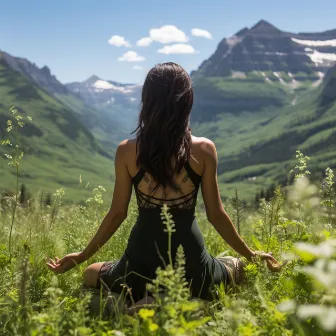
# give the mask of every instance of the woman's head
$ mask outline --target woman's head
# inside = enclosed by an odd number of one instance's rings
[[[173,63],[164,63],[157,65],[150,70],[145,81],[142,92],[142,106],[136,131],[138,148],[137,159],[137,165],[143,168],[152,175],[159,185],[174,187],[173,179],[175,174],[180,172],[183,166],[190,156],[191,138],[189,124],[189,120],[193,102],[193,90],[191,80],[187,72],[180,65]]]

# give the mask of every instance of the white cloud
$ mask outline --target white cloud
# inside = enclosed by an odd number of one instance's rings
[[[191,31],[192,35],[198,37],[203,37],[207,39],[213,39],[213,38],[210,32],[209,31],[197,28],[193,28]]]
[[[180,44],[167,45],[157,51],[158,53],[167,54],[193,54],[197,53],[193,46],[189,45],[190,44],[178,43]]]
[[[133,51],[128,51],[122,56],[118,58],[118,61],[135,62],[140,62],[145,60],[145,58],[144,57],[137,54],[137,52]]]
[[[142,47],[146,47],[150,45],[153,41],[150,37],[146,37],[139,39],[136,43],[136,45]]]
[[[183,31],[172,25],[166,25],[159,28],[155,28],[150,30],[150,38],[154,41],[159,42],[164,44],[168,43],[181,42],[186,42],[188,41],[188,37]]]
[[[118,35],[113,35],[108,41],[109,44],[119,47],[123,46],[124,47],[129,47],[131,46],[129,42],[125,40],[126,39],[122,36]]]
[[[134,65],[133,68],[135,70],[142,70],[145,68],[143,67],[138,65]]]

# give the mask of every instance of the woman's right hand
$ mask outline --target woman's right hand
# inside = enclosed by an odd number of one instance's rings
[[[286,263],[281,264],[273,257],[271,253],[261,252],[255,252],[255,257],[259,257],[261,260],[266,261],[267,266],[270,271],[275,272],[279,272]]]
[[[48,262],[47,263],[48,268],[55,273],[62,273],[66,272],[84,261],[85,261],[85,257],[84,259],[82,252],[77,252],[75,253],[71,253],[67,255],[61,259],[55,258],[55,260],[54,260],[50,258]]]

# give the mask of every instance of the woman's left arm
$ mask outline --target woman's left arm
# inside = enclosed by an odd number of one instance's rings
[[[58,273],[64,272],[70,269],[76,265],[85,261],[92,257],[112,236],[117,230],[126,218],[129,204],[132,192],[132,179],[127,167],[127,159],[129,159],[127,151],[128,147],[126,139],[125,141],[121,142],[117,149],[115,159],[115,183],[111,208],[103,220],[95,235],[84,250],[82,252],[70,254],[61,259],[51,260],[48,264],[49,268]]]

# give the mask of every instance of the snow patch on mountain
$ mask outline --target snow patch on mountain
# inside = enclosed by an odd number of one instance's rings
[[[292,41],[297,43],[300,44],[315,47],[336,47],[336,39],[328,40],[302,40],[294,38],[292,38]]]
[[[336,53],[323,53],[316,50],[315,50],[311,53],[307,53],[307,55],[316,65],[325,63],[326,62],[336,62]]]
[[[266,72],[261,72],[261,75],[264,77],[265,81],[272,84],[272,82],[269,77],[264,73]]]
[[[294,89],[298,88],[301,84],[295,79],[294,75],[290,72],[288,72],[288,76],[289,76],[291,80],[291,84],[290,82],[289,85],[292,89]],[[296,100],[292,100],[295,102],[294,106],[296,103]]]
[[[312,48],[325,48],[336,47],[336,39],[326,40],[304,40],[293,38],[291,38],[292,41],[301,45],[307,46],[304,50],[306,54],[311,60],[313,62],[314,62],[316,67],[317,67],[321,64],[330,63],[336,62],[336,53],[325,52],[321,52],[321,49],[317,50]]]
[[[115,86],[111,84],[106,81],[102,80],[97,80],[92,86],[98,89],[113,89],[114,87]]]
[[[282,79],[284,78],[281,78],[280,74],[276,72],[273,72],[274,76],[278,78],[280,82],[280,83],[285,85],[287,83]]]
[[[92,85],[95,89],[100,90],[111,90],[116,91],[122,93],[131,93],[136,86],[137,85],[123,86],[118,86],[114,85],[109,82],[102,80],[98,80]],[[97,91],[95,92],[99,92],[101,91]]]
[[[322,83],[325,76],[325,74],[321,72],[318,72],[319,80],[315,81],[312,85],[313,87],[317,87]]]

